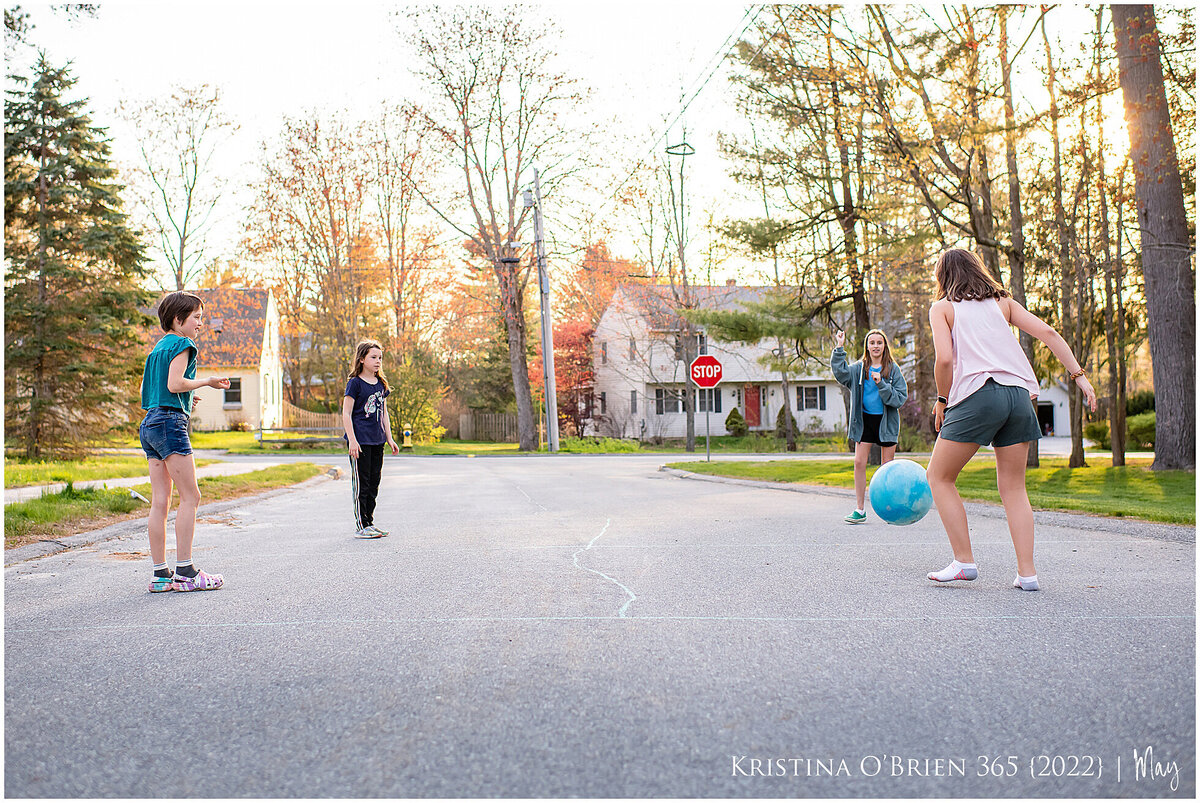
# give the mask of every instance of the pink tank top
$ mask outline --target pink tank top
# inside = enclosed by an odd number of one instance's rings
[[[1039,393],[1039,385],[1029,362],[1005,319],[996,299],[966,300],[953,302],[954,316],[952,339],[955,355],[953,380],[947,406],[958,404],[984,385],[989,378],[1002,385],[1024,387],[1033,397]]]

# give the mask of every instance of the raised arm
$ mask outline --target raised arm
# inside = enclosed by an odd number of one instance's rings
[[[1085,397],[1085,402],[1093,413],[1097,408],[1096,393],[1078,361],[1064,338],[1052,327],[1011,298],[1001,299],[1001,306],[1009,323],[1043,342],[1060,361],[1069,373],[1075,375],[1075,382]]]
[[[836,380],[841,384],[848,387],[851,387],[851,374],[847,366],[847,357],[843,347],[845,332],[838,330],[834,335],[834,341],[835,347],[831,355],[830,366]]]

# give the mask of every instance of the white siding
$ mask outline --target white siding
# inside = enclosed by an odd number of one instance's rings
[[[619,288],[597,325],[593,341],[593,362],[596,397],[605,392],[608,412],[602,416],[596,410],[587,432],[606,436],[644,438],[680,438],[686,436],[686,412],[657,414],[655,389],[670,388],[680,392],[686,381],[686,365],[674,359],[674,334],[650,331],[646,320],[630,306]],[[744,411],[743,389],[748,383],[762,387],[763,411],[759,430],[773,429],[783,399],[782,384],[777,373],[770,372],[758,359],[770,353],[771,346],[764,343],[753,345],[720,343],[709,338],[707,352],[722,362],[723,378],[718,388],[721,395],[721,413],[710,413],[711,433],[725,436],[725,418],[735,405]],[[792,392],[789,406],[799,427],[831,431],[844,431],[845,418],[840,387],[831,377],[826,366],[812,366],[807,374],[789,378]],[[826,410],[796,410],[796,387],[825,387]],[[695,422],[697,436],[705,433],[705,412],[697,410]],[[637,412],[631,412],[630,392],[638,393]],[[629,338],[636,342],[635,356],[630,358]]]

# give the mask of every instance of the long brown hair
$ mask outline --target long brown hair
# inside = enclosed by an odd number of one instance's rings
[[[937,299],[947,298],[953,302],[965,300],[979,300],[1008,297],[1009,293],[987,270],[978,256],[969,250],[958,248],[954,248],[943,253],[936,262],[935,274],[937,285]]]
[[[363,364],[370,349],[377,348],[383,353],[383,347],[379,342],[369,339],[362,341],[357,345],[353,369],[348,378],[354,378],[360,375],[363,369]],[[390,391],[390,387],[388,382],[381,370],[377,375],[378,379],[383,385],[385,391]]]
[[[890,372],[893,361],[890,350],[890,342],[883,330],[871,329],[864,338],[862,362],[862,382],[868,381],[871,360],[867,344],[871,335],[878,335],[883,338],[884,348],[881,357],[881,377],[890,377]]]

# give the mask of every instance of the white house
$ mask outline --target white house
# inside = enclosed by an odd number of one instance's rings
[[[194,290],[204,301],[204,327],[196,339],[200,351],[197,369],[197,379],[219,376],[229,377],[232,386],[224,390],[201,388],[195,392],[199,400],[194,409],[193,420],[195,429],[204,431],[227,430],[239,425],[247,425],[251,428],[280,426],[283,418],[282,373],[280,345],[280,317],[273,293],[267,288],[220,288]],[[163,334],[158,328],[154,341]]]
[[[1042,429],[1043,435],[1049,435],[1070,436],[1069,396],[1068,389],[1063,383],[1056,381],[1042,382],[1038,398],[1036,403],[1039,423]]]
[[[589,433],[614,437],[653,438],[680,438],[687,434],[683,396],[688,368],[677,356],[676,347],[684,322],[675,311],[677,305],[671,287],[660,285],[620,285],[600,319],[593,338],[594,402]],[[846,421],[841,391],[826,364],[813,364],[789,378],[789,400],[784,398],[782,378],[758,361],[778,344],[763,341],[754,345],[721,342],[708,338],[700,326],[699,353],[713,355],[722,363],[723,380],[713,391],[700,390],[696,408],[696,433],[703,436],[707,411],[712,435],[726,435],[725,418],[736,406],[752,431],[773,430],[782,404],[789,404],[799,428],[825,432],[843,431]],[[690,287],[699,308],[736,311],[745,302],[761,301],[771,288],[730,285]]]

